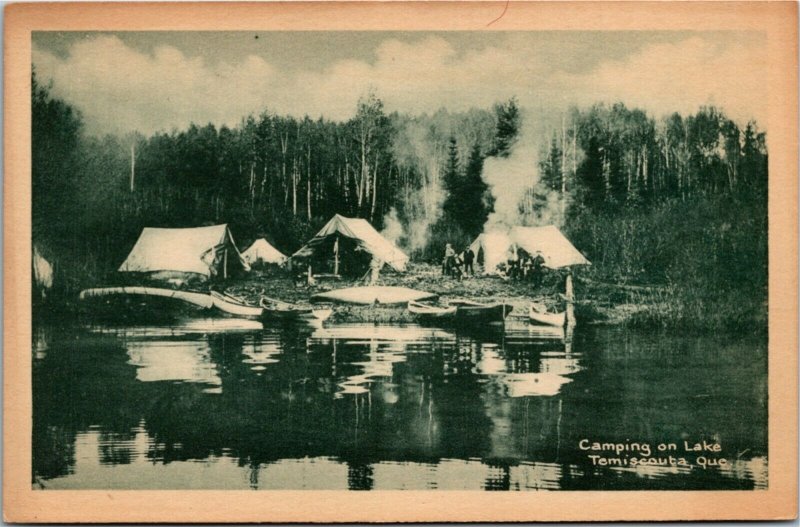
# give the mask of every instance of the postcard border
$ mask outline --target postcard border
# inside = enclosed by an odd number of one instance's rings
[[[337,2],[121,4],[104,3],[14,4],[5,8],[5,151],[4,402],[4,519],[15,522],[347,522],[696,520],[781,519],[797,518],[797,138],[797,3],[788,2],[511,2],[498,21],[507,3],[497,2]],[[31,489],[31,344],[30,97],[31,31],[36,30],[257,30],[724,30],[759,30],[767,32],[769,65],[768,140],[770,150],[769,233],[769,489],[764,491],[575,491],[509,493],[405,491],[41,491]]]

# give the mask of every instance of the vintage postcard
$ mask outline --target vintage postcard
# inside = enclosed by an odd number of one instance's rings
[[[252,522],[551,521],[786,519],[797,516],[797,3],[796,2],[456,2],[96,3],[14,4],[5,7],[5,153],[4,518],[13,522]]]

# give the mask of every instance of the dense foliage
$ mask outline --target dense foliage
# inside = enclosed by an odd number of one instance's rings
[[[659,123],[640,111],[619,104],[609,107],[598,105],[584,111],[573,110],[570,119],[575,128],[557,131],[541,164],[540,195],[556,195],[568,204],[564,227],[573,241],[594,263],[590,276],[612,283],[656,284],[656,298],[637,299],[648,307],[633,319],[647,325],[651,324],[765,330],[767,290],[767,169],[768,161],[765,136],[752,121],[742,130],[716,108],[701,108],[697,114],[685,118],[675,113]]]
[[[346,122],[282,116],[267,111],[246,117],[235,127],[193,124],[186,129],[153,134],[97,137],[86,135],[79,113],[39,83],[34,73],[32,95],[33,237],[43,255],[55,264],[58,285],[68,292],[108,277],[120,263],[144,226],[190,226],[229,222],[240,245],[263,235],[284,252],[292,252],[335,213],[368,218],[377,228],[391,230],[391,221],[403,225],[397,241],[416,258],[438,258],[444,241],[462,244],[481,232],[495,202],[482,173],[486,157],[507,158],[519,142],[524,116],[514,99],[484,110],[414,116],[385,112],[381,100],[372,91],[360,99],[353,117]],[[617,104],[571,110],[550,136],[536,138],[544,146],[531,172],[540,174],[537,184],[520,197],[519,223],[535,223],[545,217],[559,224],[594,264],[589,274],[606,281],[665,285],[673,295],[696,290],[700,308],[734,293],[749,297],[748,310],[735,316],[760,318],[766,298],[767,151],[764,133],[751,121],[743,129],[712,106],[689,116],[673,115],[657,121],[642,111]]]

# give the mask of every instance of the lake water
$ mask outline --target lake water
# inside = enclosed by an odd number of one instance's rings
[[[259,322],[229,319],[184,320],[171,327],[143,326],[120,327],[77,325],[68,330],[45,325],[35,327],[33,355],[33,487],[48,489],[484,489],[488,490],[675,489],[750,489],[767,488],[767,350],[765,338],[638,333],[615,328],[579,327],[568,344],[556,333],[520,326],[484,334],[406,326],[345,325],[323,328],[265,327]]]

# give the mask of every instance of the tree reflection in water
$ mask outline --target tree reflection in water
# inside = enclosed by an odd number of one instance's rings
[[[641,335],[608,329],[586,328],[565,344],[563,336],[522,331],[465,334],[413,326],[343,326],[321,329],[292,326],[265,329],[248,321],[206,322],[195,320],[176,327],[84,328],[70,333],[40,326],[33,361],[34,405],[33,468],[35,486],[91,488],[344,488],[362,490],[382,488],[586,489],[747,488],[766,485],[766,343],[754,340]],[[726,452],[747,452],[729,468],[685,471],[671,467],[609,468],[592,466],[577,444],[583,438],[611,441],[673,441],[716,437]]]

